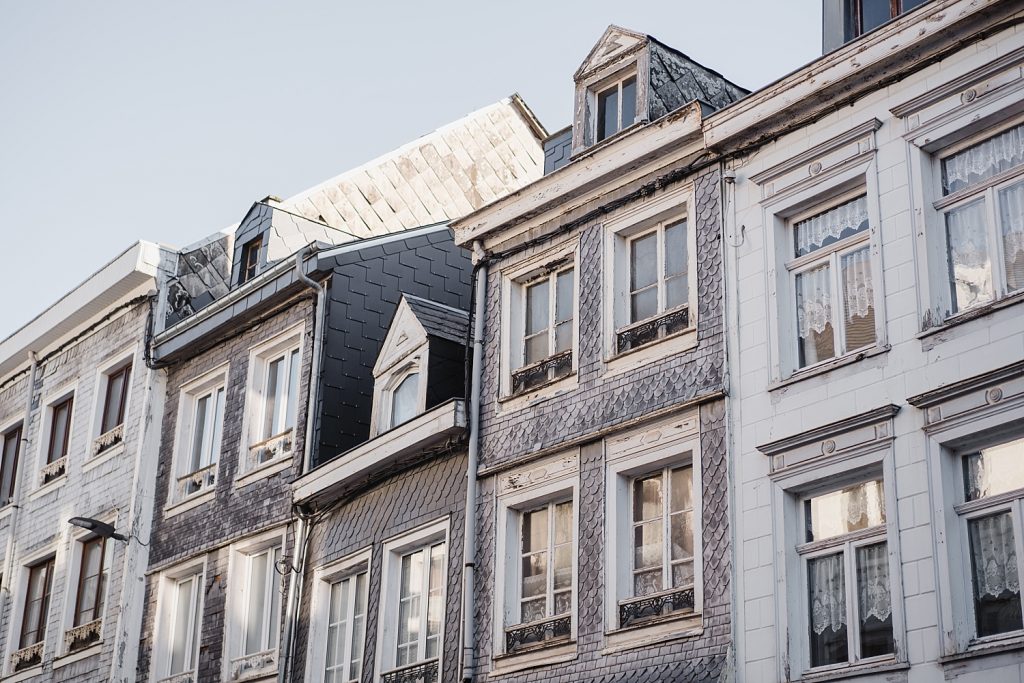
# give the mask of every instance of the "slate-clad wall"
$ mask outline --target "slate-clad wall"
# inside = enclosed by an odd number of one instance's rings
[[[167,390],[155,496],[155,513],[150,550],[150,572],[169,567],[182,561],[209,553],[204,592],[205,597],[201,638],[199,680],[219,680],[224,632],[223,600],[227,585],[228,543],[284,523],[290,518],[291,498],[290,483],[299,470],[305,437],[305,421],[311,353],[312,298],[306,294],[276,316],[226,339],[200,356],[185,361],[168,369]],[[290,468],[237,489],[235,483],[242,438],[241,434],[250,348],[268,340],[305,320],[294,458]],[[177,428],[180,386],[230,361],[226,390],[223,428],[215,498],[169,518],[165,514],[173,474],[174,440]],[[147,581],[145,620],[139,658],[139,677],[148,677],[152,648],[151,642],[156,608],[156,574]],[[291,554],[290,546],[285,548],[284,555]]]
[[[636,370],[603,377],[602,350],[602,225],[590,225],[581,230],[578,267],[580,331],[579,387],[523,410],[498,412],[500,329],[500,269],[514,264],[513,260],[494,265],[488,286],[483,395],[481,461],[484,468],[495,469],[535,451],[555,449],[561,443],[581,438],[579,510],[579,604],[576,660],[501,676],[501,681],[622,681],[651,681],[670,680],[691,681],[718,680],[726,664],[731,625],[729,575],[731,570],[724,399],[712,398],[700,405],[703,480],[704,572],[703,635],[671,643],[638,648],[615,654],[603,655],[605,468],[602,439],[586,440],[586,436],[702,396],[717,396],[724,384],[723,304],[719,191],[720,172],[713,166],[695,178],[696,206],[688,213],[697,239],[698,328],[696,348],[652,362]],[[477,506],[478,526],[476,633],[476,672],[482,678],[490,668],[495,556],[495,476],[482,478]],[[635,189],[632,185],[600,200],[610,201]]]
[[[680,53],[651,40],[650,49],[650,79],[649,116],[652,121],[694,100],[702,101],[715,109],[722,108],[746,95],[747,91],[724,79],[721,75],[694,62]]]
[[[403,292],[465,310],[470,309],[471,265],[466,252],[455,246],[447,228],[343,253],[337,257],[328,291],[327,336],[324,346],[318,428],[318,447],[313,463],[319,464],[369,439],[373,386],[372,369]]]
[[[368,547],[373,547],[369,577],[363,683],[379,680],[372,666],[376,655],[379,608],[381,596],[382,542],[445,517],[449,520],[449,536],[445,616],[444,620],[443,683],[455,683],[458,679],[462,575],[462,554],[464,525],[466,456],[461,452],[440,456],[401,473],[345,502],[325,517],[314,527],[310,536],[310,553],[300,614],[308,617],[313,593],[313,571]],[[295,680],[306,680],[308,618],[300,618],[297,646]]]

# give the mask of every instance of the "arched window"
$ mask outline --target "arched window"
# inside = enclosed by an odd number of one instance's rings
[[[392,390],[391,397],[390,420],[389,428],[393,428],[409,420],[416,415],[418,408],[419,380],[419,373],[414,372],[409,374]]]

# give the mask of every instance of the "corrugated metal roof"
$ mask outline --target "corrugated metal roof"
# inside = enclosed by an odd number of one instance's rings
[[[465,345],[468,337],[469,315],[467,311],[448,306],[407,294],[403,295],[411,311],[419,321],[428,336],[433,336],[455,342],[461,345]]]

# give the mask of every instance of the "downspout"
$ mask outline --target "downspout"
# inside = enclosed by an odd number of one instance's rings
[[[479,240],[473,244],[473,259],[477,266],[475,270],[475,303],[473,315],[472,356],[466,488],[466,501],[464,517],[464,542],[463,593],[462,681],[471,681],[474,652],[475,606],[474,578],[476,547],[476,511],[480,405],[483,356],[484,317],[488,270],[486,254]]]
[[[321,284],[310,278],[303,271],[303,260],[318,250],[313,243],[296,252],[295,260],[295,272],[297,279],[316,292],[315,314],[306,415],[303,456],[300,475],[310,470],[312,449],[314,420],[319,391],[319,373],[325,317],[325,289]],[[281,640],[284,649],[278,670],[278,682],[285,683],[292,679],[292,658],[298,614],[297,607],[300,603],[306,562],[308,528],[305,517],[297,514],[294,537],[294,554],[298,561],[290,569],[284,629]]]
[[[24,420],[22,424],[19,448],[19,460],[25,461],[24,455],[29,446],[28,437],[33,405],[33,395],[38,367],[38,357],[34,351],[29,351],[30,367],[28,378],[28,392]],[[6,559],[3,577],[12,577],[15,549],[15,538],[17,534],[17,524],[20,508],[19,502],[21,490],[16,480],[15,485],[16,498],[12,503],[12,511],[8,527],[9,533],[6,551]],[[13,597],[9,589],[10,579],[4,582],[3,589],[7,594],[9,598]],[[24,471],[28,468],[23,467],[18,469]],[[18,475],[17,469],[14,476]]]

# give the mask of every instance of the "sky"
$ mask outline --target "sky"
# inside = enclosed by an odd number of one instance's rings
[[[5,338],[140,238],[181,248],[240,220],[253,201],[269,195],[288,197],[518,91],[550,132],[570,124],[573,93],[572,75],[609,23],[650,34],[749,90],[762,87],[820,56],[821,0],[718,0],[542,2],[434,1],[361,2],[232,0],[119,1],[0,0],[0,338]]]

